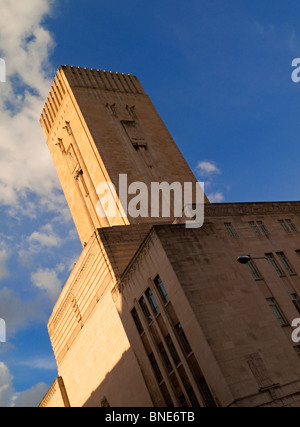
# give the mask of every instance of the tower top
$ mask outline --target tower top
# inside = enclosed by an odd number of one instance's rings
[[[149,98],[135,75],[119,73],[64,65],[58,69],[40,119],[55,166],[80,237],[83,243],[87,242],[97,228],[146,223],[168,222],[172,223],[177,216],[174,211],[168,215],[152,201],[152,183],[168,183],[170,193],[167,197],[174,199],[172,184],[197,183],[196,179]],[[143,209],[137,199],[129,196],[136,194],[142,186],[144,190]],[[106,207],[108,203],[117,211],[115,215]],[[103,191],[103,184],[111,184],[108,191]],[[183,195],[180,185],[180,200]],[[128,206],[136,208],[127,210]]]
[[[128,94],[139,94],[146,95],[146,93],[136,76],[129,74],[122,73],[83,67],[63,65],[58,69],[48,97],[41,115],[40,121],[43,127],[49,132],[53,124],[56,117],[56,114],[60,106],[68,86],[72,89],[78,88],[93,89],[99,89],[104,91]]]

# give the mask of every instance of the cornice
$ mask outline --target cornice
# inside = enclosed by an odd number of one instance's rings
[[[232,216],[260,215],[279,214],[300,214],[300,201],[295,201],[293,202],[262,202],[240,203],[223,203],[209,204],[205,205],[205,218],[211,217]]]

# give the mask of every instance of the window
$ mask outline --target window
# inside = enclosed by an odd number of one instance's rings
[[[293,293],[292,295],[291,293],[291,296],[293,303],[295,307],[298,311],[300,314],[300,299],[297,293]]]
[[[139,123],[134,120],[122,120],[121,123],[128,136],[132,143],[134,143],[140,141],[144,141],[144,136],[141,128],[140,127]]]
[[[136,325],[138,331],[140,335],[144,333],[144,330],[141,322],[137,312],[135,308],[131,311],[131,312],[133,319]]]
[[[169,298],[165,288],[162,282],[160,277],[157,275],[154,280],[154,284],[155,284],[158,291],[162,300],[165,304],[168,302],[169,302]]]
[[[186,398],[179,383],[176,375],[174,371],[169,377],[172,384],[172,387],[175,394],[180,404],[180,406],[184,407],[188,407],[188,402],[187,404]]]
[[[297,229],[293,222],[289,219],[287,220],[286,221],[286,222],[288,226],[293,233],[296,233],[297,231]]]
[[[166,343],[168,347],[170,353],[176,366],[181,362],[180,358],[175,347],[173,342],[169,334],[165,337],[165,339]]]
[[[160,313],[160,312],[157,304],[152,292],[150,288],[149,287],[146,291],[146,296],[148,300],[152,310],[155,316],[156,315]]]
[[[101,401],[101,407],[108,408],[110,407],[109,403],[106,397],[104,397]]]
[[[202,396],[206,407],[216,407],[216,404],[210,390],[208,385],[204,377],[204,376],[199,380],[199,384],[201,391]]]
[[[159,351],[161,355],[165,365],[168,372],[168,373],[172,372],[173,368],[169,358],[167,354],[164,346],[163,343],[160,343],[158,346]]]
[[[265,254],[267,259],[268,259],[271,264],[275,270],[278,275],[280,277],[285,275],[283,271],[277,262],[273,254],[271,253],[267,254]]]
[[[236,238],[237,236],[237,234],[232,224],[230,223],[226,223],[224,224],[230,236]]]
[[[249,224],[251,228],[256,236],[260,236],[261,235],[259,229],[255,223],[256,222],[253,221],[249,222]]]
[[[290,275],[295,274],[295,273],[291,265],[287,259],[284,253],[283,252],[280,252],[276,253],[278,257],[283,265],[285,269]]]
[[[250,260],[247,264],[247,266],[249,269],[254,279],[262,279],[262,277],[259,271],[256,266],[252,260]]]
[[[146,301],[144,297],[141,297],[139,301],[139,303],[143,312],[148,323],[151,323],[153,319],[151,315],[147,306]]]
[[[276,298],[268,298],[267,301],[275,316],[279,322],[281,326],[284,326],[288,324],[288,323],[280,308],[275,299]]]
[[[269,234],[268,230],[262,221],[257,221],[258,226],[263,235],[268,236]]]
[[[262,236],[260,235],[268,236],[269,234],[268,230],[262,221],[255,221],[257,222],[252,221],[248,223],[256,236]]]
[[[186,390],[191,403],[192,407],[200,407],[198,400],[192,387],[191,387]]]
[[[278,221],[282,228],[286,233],[296,233],[297,231],[297,229],[293,222],[289,219],[285,219],[287,220],[278,220]]]
[[[299,358],[300,358],[300,346],[298,345],[299,346],[295,346],[294,349],[296,352]]]
[[[175,327],[179,340],[180,343],[186,355],[189,355],[192,351],[192,350],[184,332],[182,327],[181,323],[178,323]]]
[[[162,375],[156,360],[154,355],[152,352],[148,357],[156,377],[156,378],[159,384],[160,383],[163,379]]]

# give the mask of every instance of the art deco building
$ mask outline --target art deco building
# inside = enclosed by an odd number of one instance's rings
[[[144,182],[149,190],[153,182],[181,183],[197,181],[144,90],[135,76],[64,66],[58,71],[41,117],[41,122],[56,169],[84,249],[55,306],[48,325],[49,333],[57,363],[59,375],[40,404],[41,407],[79,407],[98,406],[127,407],[179,407],[300,406],[300,342],[292,338],[292,321],[300,317],[300,202],[248,203],[212,204],[205,198],[204,226],[191,228],[186,226],[185,217],[171,215],[167,218],[161,214],[154,217],[124,215],[124,206],[120,196],[119,175],[126,175],[129,183]],[[113,202],[122,215],[111,217],[99,214],[99,183],[113,183],[117,192],[108,191],[108,201]],[[253,258],[245,265],[236,262],[239,255],[248,255]]]

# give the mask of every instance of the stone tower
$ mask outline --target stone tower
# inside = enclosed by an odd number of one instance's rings
[[[196,179],[141,85],[135,76],[96,70],[65,66],[59,69],[42,114],[41,122],[56,169],[82,243],[86,243],[97,228],[125,225],[149,222],[149,216],[134,218],[124,214],[111,218],[96,211],[99,204],[98,185],[104,182],[111,182],[116,187],[116,194],[110,194],[113,204],[120,208],[119,193],[119,175],[125,173],[128,187],[133,183],[142,182],[150,189],[152,182],[182,183],[186,182],[197,183]],[[151,218],[151,222],[172,221],[175,217],[171,215],[167,218],[157,217]]]
[[[41,122],[54,163],[83,246],[83,250],[54,308],[47,325],[58,368],[58,376],[41,403],[41,407],[72,406],[155,407],[300,406],[300,344],[291,339],[293,319],[300,318],[300,202],[210,204],[205,196],[205,222],[203,227],[188,228],[185,216],[172,213],[167,217],[160,212],[155,216],[133,216],[127,211],[120,186],[120,174],[125,175],[129,186],[138,182],[151,189],[153,182],[197,184],[194,176],[138,80],[135,76],[65,66],[58,70],[41,117]],[[111,183],[115,187],[108,187],[106,200],[118,208],[119,216],[106,215],[106,207],[98,192],[101,183]],[[238,264],[235,259],[242,254],[250,254],[253,258],[248,266]],[[197,204],[197,197],[191,200],[192,205]]]

